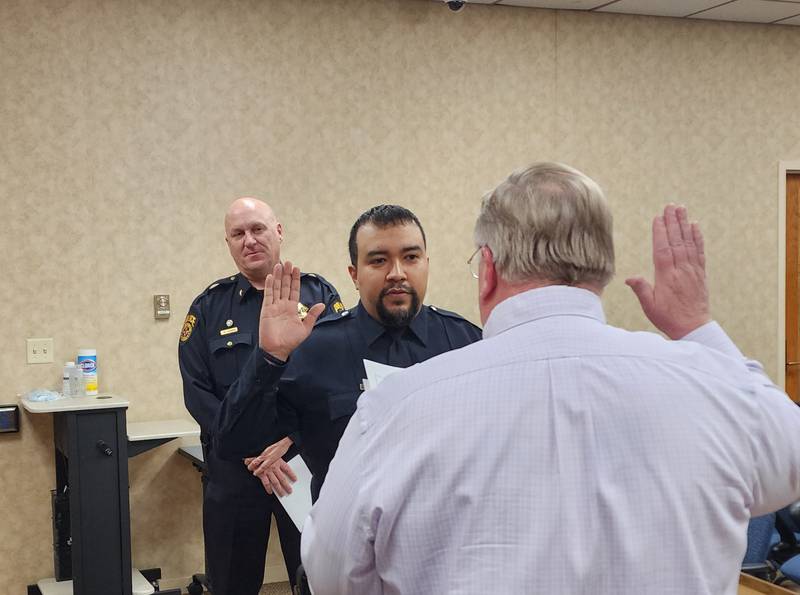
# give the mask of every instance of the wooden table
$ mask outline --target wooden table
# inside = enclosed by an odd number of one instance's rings
[[[796,592],[784,588],[745,574],[740,574],[738,595],[796,595]]]

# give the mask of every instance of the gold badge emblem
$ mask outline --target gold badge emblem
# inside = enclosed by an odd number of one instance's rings
[[[335,313],[339,313],[345,309],[344,305],[341,301],[337,301],[333,304],[332,308]]]
[[[297,307],[298,311],[298,315],[302,321],[307,315],[309,308],[303,304],[299,302]]]
[[[183,343],[187,341],[190,337],[192,333],[197,320],[196,316],[192,314],[188,314],[185,320],[180,336],[180,342]]]

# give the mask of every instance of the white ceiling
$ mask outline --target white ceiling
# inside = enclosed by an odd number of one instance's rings
[[[489,4],[493,5],[590,11],[597,12],[665,16],[682,18],[790,25],[800,26],[800,0],[614,0],[467,0],[467,5],[463,10],[469,10],[469,4]],[[432,0],[441,4],[444,0]]]

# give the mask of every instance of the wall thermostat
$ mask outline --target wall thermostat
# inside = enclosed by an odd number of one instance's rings
[[[0,405],[0,433],[19,432],[19,407],[16,405]]]

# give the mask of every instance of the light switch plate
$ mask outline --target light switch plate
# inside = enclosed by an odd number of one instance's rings
[[[34,364],[51,363],[54,361],[53,350],[53,338],[27,338],[27,364]]]

